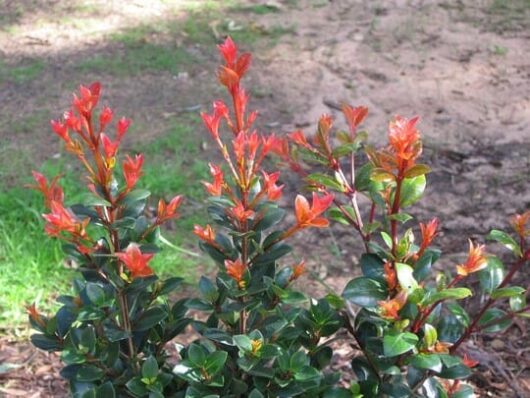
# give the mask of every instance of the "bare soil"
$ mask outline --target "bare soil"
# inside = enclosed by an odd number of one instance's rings
[[[372,0],[303,0],[299,1],[245,1],[246,5],[268,5],[278,12],[263,14],[237,12],[225,18],[265,30],[280,25],[292,32],[280,37],[274,46],[255,45],[255,62],[248,86],[253,86],[253,105],[261,111],[262,129],[284,133],[299,127],[311,133],[321,113],[336,114],[340,102],[369,106],[370,114],[365,126],[374,145],[384,145],[387,121],[395,114],[421,116],[420,126],[425,139],[424,159],[432,168],[425,197],[413,211],[421,222],[438,216],[444,230],[437,243],[448,255],[440,266],[451,267],[465,255],[468,237],[481,239],[492,228],[506,228],[511,214],[530,209],[530,5],[524,0],[506,2],[493,0]],[[185,74],[147,73],[126,80],[112,75],[94,76],[93,72],[83,76],[69,66],[95,52],[112,54],[123,50],[119,44],[106,41],[108,32],[142,23],[163,23],[185,17],[185,12],[166,14],[165,2],[134,3],[115,1],[110,12],[97,12],[79,29],[49,16],[59,13],[84,13],[69,9],[64,2],[7,1],[6,23],[17,27],[16,32],[0,31],[0,56],[10,65],[22,65],[29,59],[43,59],[47,64],[40,79],[19,85],[8,82],[0,87],[0,141],[14,153],[26,153],[41,161],[53,155],[57,149],[45,123],[40,122],[16,135],[11,133],[25,116],[40,112],[42,120],[58,113],[67,103],[72,80],[99,78],[109,87],[107,99],[125,114],[133,115],[139,126],[150,128],[148,138],[139,132],[132,138],[139,144],[162,133],[165,117],[196,105],[205,108],[218,93],[213,76],[217,60],[211,46],[190,43],[184,35],[171,38],[197,55],[200,62],[187,68]],[[528,345],[528,323],[513,326],[504,336],[475,339],[466,348],[482,364],[472,382],[480,387],[480,396],[530,396],[530,351]],[[14,363],[22,366],[0,376],[0,393],[6,396],[57,397],[65,395],[64,383],[54,376],[60,367],[55,356],[36,352],[23,342],[0,341],[0,362]],[[322,234],[308,233],[298,238],[298,255],[305,255],[310,265],[333,288],[339,292],[350,278],[361,246],[351,231],[338,227]],[[527,269],[518,277],[517,284],[528,287],[530,280]],[[302,284],[324,292],[318,283],[307,280]],[[294,192],[298,188],[296,179],[286,177]],[[32,12],[13,12],[15,3]],[[314,246],[330,248],[324,254]],[[95,20],[101,27],[90,30]],[[345,347],[344,359],[352,353]],[[216,34],[215,23],[208,34]],[[345,359],[336,366],[347,366]]]

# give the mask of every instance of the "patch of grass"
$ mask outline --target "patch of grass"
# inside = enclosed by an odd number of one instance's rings
[[[262,15],[273,13],[277,13],[281,10],[277,6],[266,4],[257,4],[255,5],[238,5],[230,8],[229,10],[235,12],[245,12],[257,14]]]
[[[23,84],[34,80],[40,76],[44,69],[45,65],[43,61],[34,59],[29,59],[18,65],[8,65],[0,60],[0,83],[7,81],[13,82],[17,84]]]
[[[128,47],[122,52],[113,55],[101,54],[85,60],[79,63],[78,67],[81,72],[86,72],[109,73],[113,75],[121,76],[136,75],[143,72],[152,71],[166,71],[175,74],[182,70],[183,65],[190,64],[193,60],[192,56],[185,50],[181,48],[172,48],[161,45],[149,43],[145,43],[132,47]]]

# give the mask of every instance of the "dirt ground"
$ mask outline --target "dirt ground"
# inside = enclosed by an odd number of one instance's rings
[[[254,106],[260,110],[263,130],[285,133],[299,127],[311,133],[321,113],[338,114],[336,107],[342,102],[369,106],[370,112],[366,127],[374,144],[384,143],[388,120],[395,114],[421,117],[420,127],[425,139],[425,159],[432,167],[426,195],[413,212],[422,222],[437,215],[443,228],[438,244],[449,255],[440,265],[453,266],[465,254],[468,236],[481,239],[491,228],[506,228],[509,215],[530,208],[530,3],[526,0],[448,0],[444,1],[398,0],[302,0],[298,1],[248,1],[243,4],[269,6],[277,11],[265,14],[237,13],[238,20],[262,29],[280,26],[291,32],[280,37],[270,46],[256,46],[254,66],[248,86],[260,87],[254,94]],[[31,24],[61,2],[47,2],[16,21],[22,28],[15,33],[0,32],[0,55],[10,62],[20,62],[28,58],[41,58],[50,63],[41,79],[27,84],[24,92],[9,82],[0,91],[1,115],[0,140],[18,151],[35,153],[35,143],[10,134],[10,128],[20,115],[43,107],[39,89],[49,93],[44,102],[54,102],[59,110],[66,103],[65,88],[72,77],[68,65],[95,46],[109,54],[119,50],[118,45],[104,42],[105,33],[128,24],[164,21],[164,2],[153,2],[153,6],[142,6],[142,1],[121,9],[122,1],[115,1],[116,13],[98,16],[104,23],[99,31],[87,37],[56,24],[42,32]],[[170,80],[166,74],[147,74],[125,82],[103,76],[109,83],[109,101],[125,111],[132,109],[142,125],[150,124],[154,135],[160,132],[159,115],[199,104],[203,109],[217,94],[213,79],[216,56],[205,52],[212,48],[197,46],[193,50],[200,56],[201,64]],[[528,342],[529,323],[514,326],[504,336],[475,339],[467,347],[482,364],[472,382],[480,387],[481,396],[530,396],[530,350]],[[49,370],[59,368],[56,358],[32,350],[25,344],[4,339],[0,344],[0,361],[20,363],[22,367],[0,375],[1,391],[7,396],[58,397],[65,393],[62,382],[50,376]],[[361,246],[350,231],[336,227],[322,235],[309,233],[298,239],[306,251],[324,240],[330,252],[308,262],[335,289],[342,289],[350,275]],[[37,156],[43,158],[52,154],[53,148],[40,144]],[[529,286],[530,278],[527,270],[516,280],[520,286]],[[57,83],[50,93],[49,78]]]

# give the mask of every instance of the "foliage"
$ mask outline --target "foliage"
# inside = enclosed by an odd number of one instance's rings
[[[66,150],[74,155],[86,171],[87,191],[81,203],[65,206],[64,194],[57,177],[50,181],[37,171],[33,173],[37,189],[42,192],[48,212],[43,215],[47,235],[63,240],[63,250],[70,255],[77,268],[79,276],[73,281],[74,295],[62,295],[58,300],[62,305],[53,317],[42,316],[32,304],[28,309],[31,324],[39,332],[31,336],[32,343],[39,348],[49,351],[60,351],[65,366],[61,373],[70,383],[74,397],[109,397],[130,394],[137,396],[159,396],[173,388],[171,372],[165,365],[164,345],[182,331],[190,321],[186,316],[185,302],[170,303],[166,297],[181,284],[181,278],[176,277],[161,281],[154,274],[148,263],[158,250],[156,245],[161,224],[178,216],[177,210],[182,199],[179,195],[167,203],[160,199],[157,216],[152,220],[146,217],[145,208],[150,192],[136,187],[142,173],[143,155],[127,156],[122,165],[123,178],[117,175],[117,152],[131,122],[123,117],[116,124],[115,138],[111,139],[106,132],[113,118],[112,109],[103,107],[96,124],[95,110],[101,91],[99,82],[87,87],[81,85],[79,95],[74,95],[71,109],[65,113],[63,120],[51,122],[53,130],[65,143]]]
[[[432,245],[441,228],[437,219],[419,225],[419,231],[403,227],[414,218],[404,210],[422,198],[430,168],[418,162],[423,148],[416,118],[396,117],[389,125],[388,146],[379,150],[366,144],[367,134],[357,129],[368,113],[367,108],[344,105],[342,109],[350,131],[332,131],[333,119],[326,114],[320,118],[315,136],[310,139],[300,130],[284,138],[260,135],[253,127],[258,112],[247,110],[248,96],[240,84],[252,61],[249,53],[240,54],[230,37],[219,48],[224,62],[217,71],[220,84],[227,90],[232,107],[215,100],[212,113],[202,113],[202,119],[224,162],[208,164],[212,180],[203,184],[210,197],[207,211],[214,225],[194,226],[202,250],[212,258],[219,269],[213,279],[203,276],[199,283],[200,297],[171,300],[167,297],[182,281],[177,277],[160,282],[148,264],[157,251],[160,224],[176,217],[181,197],[159,202],[157,215],[149,217],[145,209],[149,191],[135,188],[142,174],[143,155],[127,156],[122,165],[123,179],[115,173],[117,151],[131,121],[119,119],[114,140],[105,133],[114,113],[107,106],[100,112],[97,128],[92,116],[100,95],[99,83],[81,87],[63,121],[52,121],[52,128],[87,171],[88,192],[82,203],[67,207],[57,177],[50,181],[35,171],[36,187],[43,193],[48,213],[44,214],[46,233],[64,241],[64,251],[74,259],[81,277],[74,280],[75,295],[58,298],[63,305],[53,317],[45,317],[33,306],[28,307],[31,325],[40,332],[32,336],[33,345],[48,351],[59,351],[66,366],[62,371],[76,397],[300,397],[472,397],[472,388],[463,382],[478,363],[463,352],[463,343],[475,333],[496,333],[507,329],[517,317],[529,317],[525,289],[511,284],[515,275],[530,259],[528,245],[530,211],[512,218],[515,235],[494,229],[487,238],[505,246],[515,259],[507,268],[500,259],[486,252],[485,246],[470,240],[468,257],[451,272],[438,272],[434,266],[442,253]],[[365,249],[359,263],[363,275],[349,281],[341,296],[332,294],[320,299],[307,296],[292,287],[305,270],[304,261],[286,266],[283,259],[293,249],[285,241],[303,229],[328,227],[327,210],[330,218],[353,228],[359,235]],[[292,225],[281,225],[286,211],[278,204],[283,190],[279,171],[267,171],[264,160],[270,153],[303,177],[312,191],[312,202],[297,194]],[[328,369],[339,332],[349,333],[360,353],[350,364],[356,379],[346,387],[338,387],[341,375]],[[179,349],[176,365],[171,370],[165,345],[190,325],[200,337]],[[486,297],[477,313],[470,315],[461,301],[477,293],[471,282],[475,274],[479,280],[478,293]],[[362,211],[357,200],[361,194],[369,201],[368,211]],[[186,314],[194,310],[194,320]]]
[[[417,162],[422,152],[421,136],[416,126],[418,118],[408,119],[398,116],[389,124],[388,147],[376,149],[366,144],[367,132],[357,130],[368,113],[368,108],[343,105],[342,110],[350,131],[337,131],[332,141],[332,118],[327,115],[321,116],[314,139],[308,139],[301,130],[288,135],[294,146],[293,151],[284,150],[283,160],[303,176],[311,190],[336,192],[335,205],[329,212],[331,218],[356,230],[364,244],[365,252],[360,259],[361,276],[350,281],[341,294],[346,303],[342,310],[350,317],[346,327],[354,339],[361,354],[351,364],[356,376],[360,393],[365,397],[406,397],[416,395],[431,397],[467,397],[473,395],[472,388],[460,381],[467,378],[478,363],[462,352],[462,343],[475,333],[492,333],[506,330],[516,317],[528,317],[530,308],[526,303],[526,289],[511,285],[512,278],[530,258],[528,244],[530,211],[512,218],[515,236],[494,229],[486,238],[500,243],[510,250],[514,258],[512,265],[506,266],[496,257],[486,253],[485,246],[469,241],[468,258],[451,272],[438,272],[434,266],[442,252],[431,246],[440,229],[438,219],[419,224],[420,240],[416,241],[413,227],[402,227],[414,218],[404,210],[420,200],[426,186],[426,175],[431,171],[428,166]],[[474,294],[484,295],[486,299],[477,314],[469,314],[460,301]],[[364,217],[358,203],[358,195],[363,195],[370,203]],[[479,289],[472,291],[472,274],[477,274],[480,282]],[[318,172],[306,174],[304,164],[317,165]],[[495,306],[502,301],[509,301],[508,311]],[[363,151],[369,161],[359,166]]]
[[[339,378],[338,374],[321,372],[331,360],[332,350],[326,342],[341,327],[342,319],[325,299],[311,301],[303,294],[291,288],[292,284],[304,271],[304,263],[280,268],[279,262],[292,248],[284,242],[288,237],[305,228],[327,226],[328,221],[321,216],[333,199],[331,195],[313,196],[312,207],[303,196],[296,197],[296,224],[285,230],[278,228],[285,212],[278,204],[284,185],[276,185],[281,173],[264,171],[263,162],[268,153],[278,151],[278,138],[273,135],[262,137],[252,128],[257,112],[246,112],[248,97],[240,82],[250,63],[250,54],[238,55],[236,45],[228,38],[219,48],[224,60],[219,70],[219,81],[228,91],[234,108],[230,111],[223,101],[214,102],[212,114],[202,114],[203,119],[224,160],[225,169],[215,164],[209,164],[213,181],[203,183],[210,196],[208,211],[211,218],[218,227],[196,225],[194,232],[201,240],[200,246],[220,267],[214,281],[202,276],[199,286],[202,298],[189,301],[188,307],[204,312],[206,320],[192,324],[202,338],[182,350],[183,361],[176,366],[174,373],[189,384],[185,397],[224,396],[274,397],[315,397],[338,390],[331,388]],[[222,122],[226,125],[232,136],[231,142],[222,137],[219,130]]]

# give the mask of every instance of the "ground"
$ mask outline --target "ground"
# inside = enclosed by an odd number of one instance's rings
[[[9,333],[0,344],[0,392],[10,396],[60,397],[64,394],[63,386],[48,370],[60,368],[56,358],[32,350],[25,341],[23,306],[37,297],[45,308],[53,304],[46,299],[59,283],[65,290],[70,271],[64,267],[59,247],[43,238],[38,196],[21,187],[29,182],[32,168],[65,175],[67,193],[76,194],[75,171],[48,126],[48,119],[57,118],[68,105],[70,94],[80,84],[100,80],[104,87],[103,102],[134,121],[126,150],[146,152],[146,186],[158,197],[183,192],[188,198],[182,221],[166,233],[174,243],[194,249],[194,242],[178,231],[206,218],[201,211],[204,196],[198,184],[188,184],[206,177],[205,162],[213,156],[197,114],[221,94],[213,75],[218,60],[214,45],[228,33],[255,57],[247,85],[251,88],[252,106],[260,110],[259,128],[281,134],[300,128],[311,133],[321,113],[336,114],[341,101],[371,108],[366,127],[373,145],[383,144],[388,120],[395,114],[421,116],[420,127],[425,140],[424,159],[433,167],[426,195],[414,212],[421,222],[439,216],[444,230],[437,244],[450,254],[441,265],[452,266],[465,254],[467,237],[481,238],[492,228],[506,228],[510,214],[530,208],[530,2],[526,0],[456,0],[436,1],[406,0],[162,1],[137,2],[0,0],[0,173],[2,184],[0,195],[0,262],[5,271],[0,276],[0,326]],[[530,390],[530,352],[524,342],[528,337],[528,327],[523,324],[511,328],[506,336],[479,338],[468,345],[483,363],[473,380],[484,396],[525,396]],[[308,233],[298,239],[297,259],[304,253],[312,270],[339,291],[355,271],[360,245],[351,232],[336,226],[324,235]],[[160,273],[184,272],[192,264],[207,272],[210,266],[206,259],[190,258],[168,250],[158,262]],[[292,193],[302,186],[293,177],[284,177]],[[311,250],[318,240],[330,248],[324,253]],[[528,273],[517,278],[520,285],[528,286]],[[190,282],[197,274],[187,271]],[[293,203],[288,194],[284,204]]]

